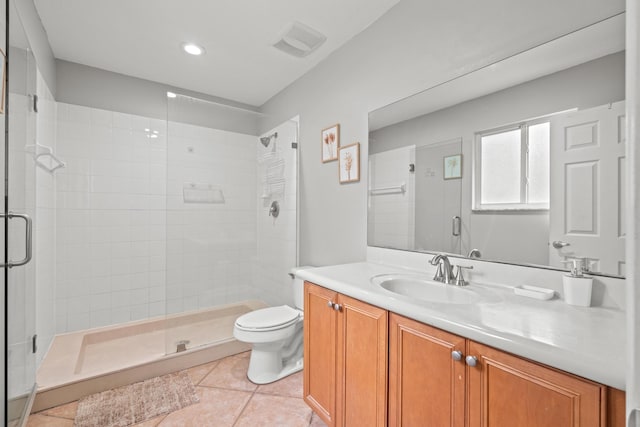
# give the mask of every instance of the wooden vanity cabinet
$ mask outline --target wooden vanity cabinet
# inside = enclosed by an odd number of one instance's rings
[[[310,283],[305,283],[304,354],[304,400],[329,426],[352,427],[367,426],[416,427],[624,427],[624,392],[610,388],[504,352],[364,303]],[[468,362],[467,357],[475,358]]]
[[[590,381],[541,365],[401,316],[391,313],[389,320],[389,426],[504,427],[622,427],[620,420],[620,401],[624,401],[624,393]],[[476,366],[468,366],[466,356],[475,357],[469,363]]]
[[[385,426],[387,417],[387,311],[326,289],[305,281],[304,320],[304,400],[323,420],[328,426]]]
[[[389,322],[389,427],[410,426],[451,426],[465,427],[465,362],[452,359],[452,352],[459,352],[462,361],[465,351],[466,339],[390,312]]]
[[[337,298],[337,293],[305,282],[304,301],[304,357],[304,383],[303,396],[305,401],[323,420],[328,426],[335,426],[336,402],[337,340],[337,315],[328,305]]]
[[[467,354],[477,359],[475,366],[469,366],[467,371],[468,405],[469,427],[533,426],[546,427],[597,427],[606,426],[606,387],[599,384],[534,363],[472,341],[468,341]]]

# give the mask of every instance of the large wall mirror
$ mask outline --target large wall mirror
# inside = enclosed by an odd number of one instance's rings
[[[368,245],[423,252],[440,252],[468,256],[472,250],[483,260],[560,269],[566,269],[566,260],[580,257],[594,274],[624,277],[625,189],[624,15],[620,14],[372,112],[369,117]]]

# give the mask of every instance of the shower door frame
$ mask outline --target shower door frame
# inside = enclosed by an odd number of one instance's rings
[[[3,207],[2,211],[4,238],[2,263],[4,287],[3,298],[4,383],[3,388],[4,399],[2,417],[6,426],[11,421],[24,421],[27,417],[34,399],[37,386],[35,378],[36,369],[35,280],[34,263],[24,268],[32,259],[33,246],[32,219],[35,215],[35,164],[28,162],[27,146],[31,139],[35,139],[35,108],[30,107],[36,101],[32,95],[36,93],[36,65],[34,56],[29,46],[15,48],[14,53],[20,49],[24,51],[24,83],[18,87],[19,79],[11,87],[10,73],[12,65],[20,66],[20,58],[16,57],[16,61],[11,61],[12,41],[10,36],[12,28],[24,32],[14,0],[5,0],[5,32],[4,107],[4,116],[3,179]],[[20,388],[20,393],[12,396],[11,383],[9,377],[13,359],[19,360],[21,352],[23,357],[17,367],[18,377],[25,382]],[[10,288],[14,284],[21,287],[20,291],[24,293],[16,299],[24,305],[9,304],[13,298]],[[10,93],[24,97],[24,106],[19,103],[14,106],[10,102]],[[14,319],[24,323],[18,325],[18,333],[12,332]],[[24,198],[12,196],[12,191],[23,192]],[[15,200],[24,202],[22,206],[14,206]],[[14,219],[24,219],[24,225],[19,223]],[[20,162],[24,162],[24,170],[18,166]],[[12,338],[12,334],[18,337],[17,343]],[[25,241],[23,248],[21,240],[23,234]],[[17,354],[12,355],[11,346]],[[13,309],[18,316],[11,315]],[[11,17],[19,18],[14,21]],[[21,111],[15,110],[24,107]],[[32,215],[27,214],[28,209]]]

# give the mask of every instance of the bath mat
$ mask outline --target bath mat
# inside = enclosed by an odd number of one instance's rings
[[[142,422],[160,415],[174,411],[190,405],[199,402],[194,386],[186,372],[177,372],[95,394],[82,398],[79,402],[74,427],[123,427]]]

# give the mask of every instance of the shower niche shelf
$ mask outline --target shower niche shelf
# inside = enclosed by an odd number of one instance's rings
[[[224,204],[225,202],[224,193],[220,185],[189,183],[185,183],[183,186],[183,201],[186,203],[219,204]]]

